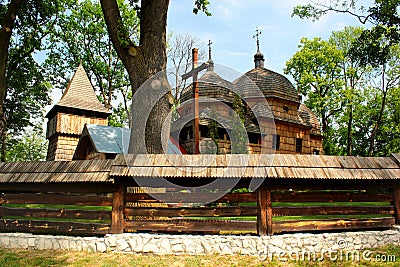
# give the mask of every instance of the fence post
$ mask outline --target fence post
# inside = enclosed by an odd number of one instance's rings
[[[257,231],[258,235],[263,236],[268,235],[272,235],[273,231],[272,226],[272,209],[271,190],[268,190],[265,184],[264,183],[258,188],[257,193],[257,204],[258,208],[257,221]]]
[[[124,229],[124,217],[125,195],[125,186],[119,186],[117,192],[116,190],[113,194],[112,212],[111,233],[114,234],[119,234],[123,233]]]
[[[395,222],[398,226],[400,223],[400,188],[398,187],[393,189],[393,195],[395,214]]]

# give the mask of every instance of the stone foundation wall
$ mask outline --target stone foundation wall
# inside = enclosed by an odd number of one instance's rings
[[[237,254],[267,257],[300,253],[327,253],[331,251],[348,250],[361,250],[378,247],[390,244],[400,246],[400,227],[396,227],[391,230],[377,231],[312,234],[301,233],[297,234],[288,234],[262,237],[254,236],[187,235],[147,234],[143,233],[112,235],[107,235],[103,237],[80,237],[36,235],[21,233],[0,233],[0,247],[7,248],[44,250],[56,250],[102,252],[110,251],[114,252],[137,253],[172,254]]]

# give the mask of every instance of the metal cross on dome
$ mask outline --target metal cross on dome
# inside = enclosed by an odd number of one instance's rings
[[[209,60],[211,60],[211,47],[212,43],[210,39],[209,40],[207,45],[209,46]]]
[[[254,40],[255,39],[257,43],[257,48],[259,51],[259,40],[262,33],[261,30],[260,31],[257,27],[255,33],[253,36]]]

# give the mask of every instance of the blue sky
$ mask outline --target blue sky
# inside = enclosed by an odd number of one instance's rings
[[[342,30],[345,25],[360,25],[357,19],[352,16],[330,13],[323,17],[319,21],[303,20],[296,17],[291,17],[293,7],[299,4],[309,3],[305,0],[281,0],[277,1],[267,0],[210,0],[209,10],[213,16],[207,17],[203,12],[195,16],[192,12],[194,0],[171,0],[169,9],[167,30],[175,34],[182,33],[189,33],[197,37],[206,44],[210,38],[213,43],[213,62],[229,66],[243,74],[254,67],[253,56],[256,51],[256,42],[252,37],[257,26],[262,32],[260,43],[260,48],[266,60],[266,68],[282,73],[286,62],[297,50],[301,37],[311,38],[316,37],[328,38],[332,31]]]

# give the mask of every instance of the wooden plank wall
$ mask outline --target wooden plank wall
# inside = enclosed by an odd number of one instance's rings
[[[389,228],[394,224],[400,222],[400,189],[373,191],[345,190],[336,191],[318,190],[295,191],[287,190],[272,190],[263,184],[255,193],[229,193],[211,204],[205,205],[199,207],[177,203],[168,205],[157,200],[162,194],[177,194],[166,190],[153,190],[152,196],[140,191],[129,190],[124,186],[114,187],[114,193],[14,193],[0,194],[0,231],[5,232],[11,231],[56,234],[101,235],[109,233],[138,232],[144,231],[159,232],[180,232],[221,234],[228,233],[234,234],[247,233],[266,235],[291,232],[336,231]]]
[[[83,194],[27,193],[8,193],[6,194],[0,194],[0,232],[7,232],[13,231],[22,232],[40,233],[53,234],[84,235],[101,235],[110,233],[111,227],[111,214],[112,196],[107,194],[97,194],[87,193]]]
[[[251,232],[261,235],[269,235],[290,232],[329,231],[334,230],[338,231],[360,229],[375,229],[390,228],[395,222],[395,217],[398,212],[392,191],[296,191],[273,191],[262,185],[256,193],[231,193],[226,195],[210,205],[195,207],[174,205],[162,206],[155,206],[158,202],[156,193],[151,197],[145,193],[129,193],[125,194],[124,215],[124,231],[182,232],[229,233]]]

